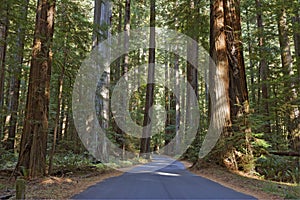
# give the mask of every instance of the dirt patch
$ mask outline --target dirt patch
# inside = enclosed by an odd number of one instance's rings
[[[77,194],[83,191],[89,187],[108,178],[122,175],[122,172],[114,170],[110,170],[103,172],[90,172],[84,175],[72,175],[64,177],[65,176],[59,177],[51,177],[51,176],[43,178],[27,181],[26,190],[26,199],[68,199]],[[15,181],[11,180],[9,181],[8,177],[0,179],[0,186],[2,185],[2,189],[0,188],[0,197],[6,195],[12,194],[12,199],[14,199],[15,192],[14,187]]]

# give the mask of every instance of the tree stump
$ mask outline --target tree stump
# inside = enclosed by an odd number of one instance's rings
[[[26,182],[24,179],[17,179],[16,182],[16,199],[25,199]]]

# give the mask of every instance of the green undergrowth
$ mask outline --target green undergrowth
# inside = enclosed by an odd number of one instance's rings
[[[298,184],[290,184],[271,182],[267,182],[262,185],[262,190],[268,193],[274,194],[282,197],[285,199],[300,199],[300,185]]]

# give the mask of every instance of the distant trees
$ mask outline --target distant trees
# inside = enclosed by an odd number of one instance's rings
[[[22,66],[24,53],[25,35],[25,25],[23,21],[19,20],[16,25],[17,29],[17,35],[15,40],[15,44],[16,48],[13,56],[14,64],[13,62],[14,67],[12,67],[8,93],[7,112],[5,123],[9,128],[5,128],[5,132],[8,132],[8,137],[6,145],[6,149],[13,151],[15,146],[15,139],[17,127],[17,116],[19,105],[19,94],[20,90]],[[26,1],[22,1],[21,7],[19,11],[20,18],[26,21],[28,12],[29,0],[24,0]]]

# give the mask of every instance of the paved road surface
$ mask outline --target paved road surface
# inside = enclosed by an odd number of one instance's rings
[[[82,193],[76,195],[71,199],[190,199],[188,200],[197,199],[255,199],[255,198],[225,187],[217,183],[191,173],[186,170],[181,162],[175,161],[166,167],[162,168],[160,167],[173,161],[168,158],[156,156],[152,163],[137,167],[131,170],[132,173],[125,173],[118,177],[110,178],[90,187]]]

